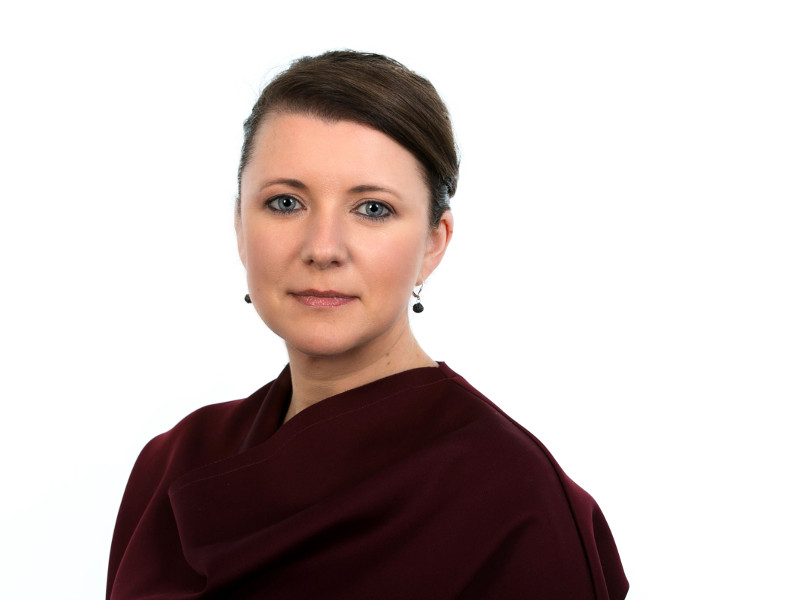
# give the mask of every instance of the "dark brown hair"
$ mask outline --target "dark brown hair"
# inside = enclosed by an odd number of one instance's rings
[[[449,200],[455,194],[458,178],[459,160],[448,111],[432,84],[396,61],[383,55],[344,50],[327,52],[318,56],[298,58],[290,67],[278,75],[265,87],[244,124],[244,137],[238,173],[239,195],[237,199],[237,211],[240,207],[242,172],[252,156],[254,141],[259,126],[267,115],[278,112],[309,114],[327,120],[345,120],[362,124],[386,134],[412,153],[423,167],[431,198],[430,223],[435,227],[449,206]]]

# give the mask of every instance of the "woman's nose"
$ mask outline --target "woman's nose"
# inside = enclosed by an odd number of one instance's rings
[[[319,213],[312,216],[306,221],[307,227],[301,257],[304,263],[324,269],[334,266],[341,266],[347,259],[347,250],[344,235],[345,224],[335,216]]]

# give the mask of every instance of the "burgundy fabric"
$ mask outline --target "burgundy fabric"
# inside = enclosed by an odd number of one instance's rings
[[[410,599],[622,599],[628,587],[611,533],[595,501],[567,477],[541,444],[443,363],[437,368],[421,368],[397,374],[324,400],[280,426],[291,392],[289,369],[247,399],[205,407],[188,416],[172,430],[153,439],[139,455],[124,495],[111,548],[107,597],[114,600],[226,598],[247,599]]]

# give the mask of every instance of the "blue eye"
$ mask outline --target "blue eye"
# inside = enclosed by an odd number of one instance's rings
[[[378,201],[367,201],[357,207],[357,212],[371,219],[383,219],[388,217],[392,212],[388,206]]]
[[[298,209],[299,202],[293,197],[286,195],[279,195],[267,201],[267,206],[272,210],[278,212],[291,212]]]

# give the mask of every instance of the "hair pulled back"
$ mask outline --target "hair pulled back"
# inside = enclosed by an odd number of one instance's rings
[[[244,138],[238,172],[239,192],[236,209],[240,210],[242,174],[252,155],[254,142],[259,127],[267,115],[281,112],[305,114],[326,120],[355,122],[382,132],[410,151],[424,168],[426,181],[431,196],[430,221],[435,228],[457,188],[459,160],[448,110],[430,82],[391,58],[378,54],[341,50],[295,60],[290,67],[278,75],[265,87],[244,124]]]

